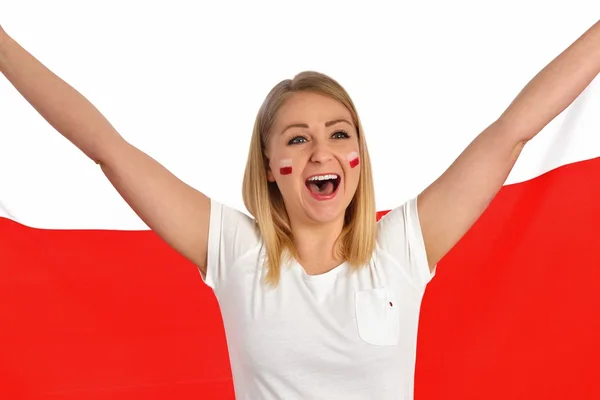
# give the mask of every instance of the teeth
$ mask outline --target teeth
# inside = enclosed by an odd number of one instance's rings
[[[325,180],[338,179],[338,175],[334,174],[329,174],[325,175],[314,176],[310,178],[309,177],[309,181],[320,181]]]

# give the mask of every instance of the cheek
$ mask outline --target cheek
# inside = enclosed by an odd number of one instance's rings
[[[346,160],[347,160],[351,168],[354,168],[358,166],[360,162],[358,153],[355,151],[353,151],[346,156]]]
[[[291,175],[293,171],[293,166],[292,159],[283,159],[279,161],[279,170],[280,174],[284,176],[287,175]]]

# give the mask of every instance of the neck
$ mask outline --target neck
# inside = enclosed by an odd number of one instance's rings
[[[298,261],[308,274],[319,274],[327,272],[343,262],[335,253],[335,244],[341,233],[344,221],[343,218],[326,224],[320,223],[315,223],[311,224],[296,222],[291,222],[291,226],[294,237],[294,244],[296,248],[298,256]]]

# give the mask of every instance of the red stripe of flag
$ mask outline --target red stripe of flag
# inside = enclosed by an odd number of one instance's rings
[[[59,230],[35,230],[5,219],[0,220],[0,397],[40,399],[166,399],[233,398],[224,334],[217,304],[211,291],[203,285],[196,269],[151,232]],[[528,182],[504,187],[481,219],[441,263],[423,301],[417,358],[416,399],[600,399],[597,362],[600,352],[600,158],[561,167]]]

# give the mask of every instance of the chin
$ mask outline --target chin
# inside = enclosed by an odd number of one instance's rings
[[[325,224],[332,223],[344,218],[344,212],[311,212],[305,212],[310,220],[316,223]]]
[[[300,214],[304,214],[304,218],[306,218],[307,222],[318,224],[328,224],[343,221],[345,217],[346,210],[352,199],[346,199],[346,193],[342,190],[338,190],[328,199],[319,199],[312,195],[307,188],[302,188],[302,192],[299,194],[301,199],[297,209]]]
[[[337,201],[329,204],[316,204],[309,202],[304,204],[304,213],[312,222],[323,224],[331,223],[342,220],[343,222],[347,207],[341,202]]]

